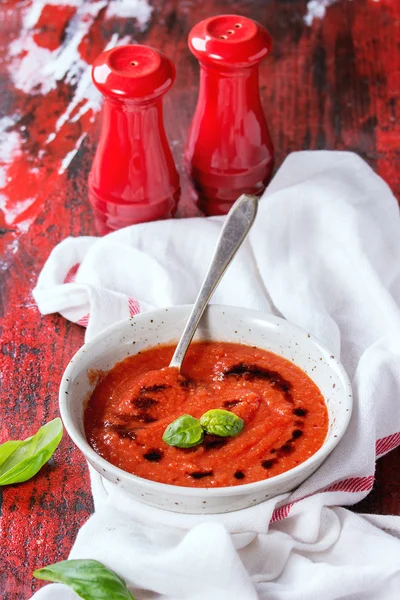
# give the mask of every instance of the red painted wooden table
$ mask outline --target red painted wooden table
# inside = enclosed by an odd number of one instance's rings
[[[189,195],[183,169],[183,150],[197,96],[199,72],[197,62],[186,47],[188,31],[200,18],[233,11],[258,20],[268,28],[274,40],[273,52],[261,68],[261,93],[275,147],[277,167],[289,152],[301,149],[345,149],[357,152],[387,181],[396,194],[400,195],[400,60],[398,42],[400,38],[400,4],[394,0],[340,0],[327,8],[325,17],[308,25],[304,20],[307,10],[305,0],[154,0],[151,6],[144,0],[57,0],[3,0],[0,9],[0,79],[0,149],[1,365],[0,441],[25,437],[36,431],[40,424],[56,416],[58,384],[66,364],[83,341],[83,329],[56,315],[41,318],[30,294],[38,274],[51,249],[66,236],[95,233],[87,196],[87,178],[99,133],[99,100],[90,83],[90,64],[105,47],[122,40],[142,42],[160,48],[175,62],[178,72],[177,81],[165,100],[165,119],[167,131],[184,188],[177,216],[197,215]],[[66,436],[52,459],[33,480],[1,489],[0,596],[5,600],[25,600],[42,584],[31,579],[34,568],[66,558],[75,537],[92,510],[87,468],[80,454]],[[355,511],[400,514],[400,452],[396,449],[378,462],[374,489]]]

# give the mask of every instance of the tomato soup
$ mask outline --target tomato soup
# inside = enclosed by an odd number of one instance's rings
[[[200,487],[233,486],[262,480],[286,471],[305,461],[322,446],[328,431],[328,413],[322,394],[314,383],[303,371],[288,360],[262,349],[226,342],[195,342],[190,345],[180,376],[175,368],[167,368],[176,346],[160,346],[141,352],[118,363],[107,373],[102,376],[90,398],[85,412],[84,423],[87,439],[97,453],[111,463],[130,473],[159,482],[181,486]],[[244,421],[243,431],[235,437],[220,437],[206,434],[202,443],[191,448],[181,448],[170,446],[162,440],[163,433],[170,423],[184,414],[199,418],[210,409],[230,410]]]

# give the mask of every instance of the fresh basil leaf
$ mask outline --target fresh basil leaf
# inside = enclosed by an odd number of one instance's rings
[[[127,587],[125,581],[112,571],[108,569],[101,563],[95,560],[83,559],[77,559],[75,560],[67,560],[44,567],[35,571],[33,574],[37,579],[66,584],[79,596],[85,600],[136,600],[130,592]]]
[[[0,445],[0,485],[5,485],[23,482],[34,476],[49,459],[52,455],[57,447],[62,437],[63,431],[62,423],[60,418],[56,418],[39,429],[35,435],[24,440],[18,441],[9,441]]]
[[[190,415],[185,414],[178,418],[169,425],[168,426],[165,431],[162,438],[168,445],[183,448],[187,448],[195,446],[201,443],[204,438],[204,432],[199,420]]]
[[[232,412],[220,409],[215,409],[207,411],[199,420],[202,426],[208,434],[224,437],[232,437],[238,435],[242,430],[244,426],[244,421]]]

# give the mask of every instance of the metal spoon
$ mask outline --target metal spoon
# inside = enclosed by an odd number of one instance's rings
[[[215,252],[208,270],[190,315],[169,366],[180,370],[185,356],[199,323],[202,315],[212,295],[225,272],[247,235],[256,217],[258,205],[258,198],[252,195],[242,194],[234,204],[228,214],[220,234]]]

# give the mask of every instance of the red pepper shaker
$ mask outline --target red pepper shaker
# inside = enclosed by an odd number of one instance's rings
[[[175,66],[165,55],[149,47],[138,45],[119,46],[102,53],[93,64],[92,77],[95,85],[105,97],[101,135],[89,177],[89,198],[93,208],[98,229],[101,234],[135,223],[157,220],[173,216],[180,195],[179,178],[164,129],[162,110],[162,97],[172,85],[175,79]]]
[[[273,166],[273,148],[260,99],[258,75],[259,64],[269,52],[272,44],[270,35],[264,27],[252,20],[238,15],[224,15],[203,20],[192,29],[189,35],[189,47],[200,63],[200,85],[198,101],[185,152],[185,165],[199,197],[199,205],[207,215],[226,214],[233,203],[242,193],[261,194],[270,178]]]

